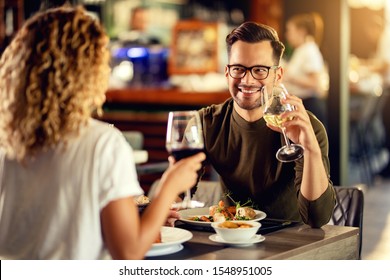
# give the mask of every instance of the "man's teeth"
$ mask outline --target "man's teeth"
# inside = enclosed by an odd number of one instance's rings
[[[242,92],[248,94],[252,94],[257,92],[257,90],[249,90],[241,89]]]

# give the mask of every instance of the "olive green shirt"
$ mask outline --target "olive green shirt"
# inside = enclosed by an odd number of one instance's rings
[[[335,203],[335,197],[333,185],[330,179],[327,190],[315,201],[309,201],[300,194],[300,187],[302,179],[304,157],[296,162],[286,163],[279,162],[275,156],[276,152],[285,143],[280,133],[276,132],[267,127],[263,118],[254,122],[246,122],[233,108],[233,99],[230,98],[222,104],[214,105],[199,110],[201,117],[205,142],[205,151],[208,161],[214,168],[219,175],[224,192],[229,192],[236,202],[244,203],[251,199],[256,209],[263,211],[271,218],[294,220],[301,221],[314,227],[320,227],[330,220]],[[329,178],[330,165],[328,155],[328,141],[326,131],[322,123],[309,112],[312,125],[321,149],[323,162]]]

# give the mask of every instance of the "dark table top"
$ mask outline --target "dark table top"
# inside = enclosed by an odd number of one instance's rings
[[[179,252],[167,255],[145,258],[152,260],[160,259],[167,260],[187,260],[191,259],[206,260],[221,260],[246,259],[250,260],[263,259],[358,259],[358,228],[328,225],[316,229],[298,222],[285,223],[285,221],[273,220],[266,219],[261,221],[263,227],[257,232],[265,237],[265,241],[244,247],[237,247],[211,241],[208,237],[216,232],[210,227],[205,227],[201,228],[179,222],[176,226],[190,231],[193,235],[192,239],[182,244],[184,248]]]

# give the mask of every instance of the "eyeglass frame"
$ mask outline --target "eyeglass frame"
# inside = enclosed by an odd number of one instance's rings
[[[256,80],[264,80],[268,78],[270,70],[276,70],[280,68],[282,66],[278,65],[269,66],[261,65],[255,65],[251,67],[246,67],[240,64],[227,64],[229,76],[233,78],[234,79],[241,79],[245,77],[249,69],[249,73],[250,72],[252,77]],[[256,67],[262,67],[266,69],[267,69],[267,73],[266,77],[261,79],[255,78],[252,72],[252,69]],[[232,67],[233,66],[239,66],[244,68],[245,70],[244,75],[241,77],[233,77],[230,72],[230,67]]]

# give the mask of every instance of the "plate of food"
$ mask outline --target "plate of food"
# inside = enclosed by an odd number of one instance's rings
[[[209,207],[189,209],[181,210],[177,212],[180,214],[180,221],[190,224],[198,226],[207,226],[211,227],[211,223],[214,222],[229,220],[240,220],[259,221],[265,218],[266,214],[262,211],[256,210],[250,207],[234,207],[236,206],[225,207],[221,201],[218,205],[214,205]]]
[[[163,226],[160,231],[160,236],[156,240],[156,241],[152,246],[150,250],[146,253],[146,257],[160,256],[175,253],[183,249],[185,247],[181,244],[191,239],[193,235],[190,231],[183,229],[173,227],[169,227]]]

